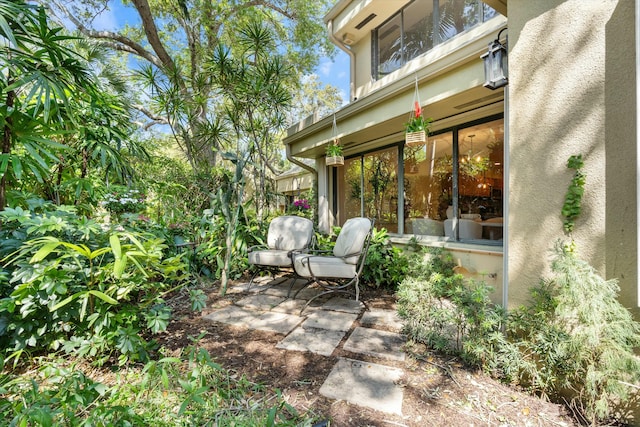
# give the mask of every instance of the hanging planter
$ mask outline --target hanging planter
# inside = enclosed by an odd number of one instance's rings
[[[410,146],[413,145],[418,145],[426,142],[432,120],[431,118],[425,118],[422,114],[421,104],[419,99],[418,82],[416,76],[415,86],[414,103],[414,107],[409,120],[405,125],[405,143]]]
[[[326,157],[326,166],[339,166],[344,164],[343,147],[339,143],[339,139],[334,139],[332,143],[327,146]]]
[[[327,146],[326,155],[326,166],[340,166],[344,164],[343,149],[344,148],[340,145],[340,141],[338,137],[336,120],[334,113],[333,122],[333,138],[331,143]]]

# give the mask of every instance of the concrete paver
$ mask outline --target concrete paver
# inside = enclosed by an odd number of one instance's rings
[[[371,309],[365,312],[360,320],[360,324],[363,326],[369,326],[374,327],[378,326],[396,331],[400,331],[403,325],[395,310]]]
[[[395,361],[403,361],[405,357],[402,347],[406,339],[399,333],[402,325],[394,310],[371,309],[362,313],[365,307],[362,302],[329,294],[313,301],[311,306],[300,312],[308,300],[324,290],[315,286],[304,288],[306,281],[300,278],[294,284],[289,299],[286,299],[292,278],[278,278],[274,280],[260,277],[260,282],[248,289],[248,283],[234,286],[229,292],[241,292],[248,295],[232,305],[217,310],[203,317],[213,321],[286,335],[275,348],[297,351],[307,351],[330,357],[361,314],[360,326],[354,329],[342,348],[356,355],[360,354]],[[345,358],[340,358],[319,390],[325,396],[382,411],[401,415],[403,390],[397,383],[402,373],[401,369]],[[298,289],[302,289],[295,300],[293,296]]]
[[[401,335],[397,333],[374,329],[361,327],[357,326],[343,346],[344,350],[354,353],[359,353],[390,360],[405,361],[405,354],[402,350],[402,346],[405,342],[405,338]]]
[[[230,324],[238,326],[249,327],[249,325],[253,323],[257,316],[256,311],[236,306],[228,306],[204,316],[205,319],[222,323]]]
[[[282,302],[286,299],[284,296],[278,296],[263,294],[257,294],[255,295],[251,295],[240,300],[236,302],[237,305],[242,306],[248,309],[254,309],[264,311],[268,311]]]
[[[272,332],[276,333],[287,334],[302,322],[305,318],[287,313],[266,312],[256,317],[252,324],[248,326],[249,328]]]
[[[354,313],[359,314],[364,308],[364,304],[360,301],[338,297],[333,297],[323,304],[323,309],[329,310],[340,311],[350,313]]]
[[[403,388],[397,384],[403,370],[382,365],[344,358],[340,358],[321,387],[320,394],[333,399],[344,400],[354,404],[367,407],[384,412],[402,415]]]
[[[305,300],[293,299],[288,299],[273,308],[271,311],[298,315],[303,307],[305,306],[306,302]],[[301,315],[307,316],[321,309],[320,307],[313,305],[308,305],[304,310]]]
[[[330,356],[333,352],[344,336],[347,332],[322,329],[307,329],[300,327],[295,329],[286,337],[276,345],[276,348],[300,351],[307,351],[326,356]]]
[[[302,325],[303,328],[317,328],[329,330],[343,331],[345,332],[351,329],[351,327],[358,316],[358,314],[339,312],[332,311],[321,309],[308,316],[307,320]]]

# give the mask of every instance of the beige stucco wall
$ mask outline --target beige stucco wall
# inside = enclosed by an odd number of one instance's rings
[[[510,301],[511,306],[528,299],[528,289],[548,273],[550,250],[558,239],[568,240],[562,229],[561,207],[573,172],[565,166],[570,155],[581,154],[585,157],[587,179],[582,212],[573,234],[579,254],[608,278],[618,278],[622,289],[621,299],[627,307],[637,307],[636,199],[635,176],[635,103],[634,2],[630,0],[509,0],[509,114],[509,218],[508,245]]]

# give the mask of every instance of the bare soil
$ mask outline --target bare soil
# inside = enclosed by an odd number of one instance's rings
[[[232,303],[245,295],[230,293],[220,298],[217,287],[208,288],[209,300],[204,313],[195,313],[189,310],[189,301],[185,294],[176,295],[169,301],[174,311],[174,319],[159,343],[170,349],[176,349],[193,344],[193,338],[203,335],[198,344],[208,350],[215,360],[229,370],[253,381],[281,390],[287,401],[301,413],[310,411],[322,420],[327,420],[331,426],[412,426],[578,426],[564,407],[535,397],[501,383],[477,371],[468,369],[458,359],[432,352],[419,344],[405,347],[408,357],[404,362],[394,362],[350,353],[342,349],[343,341],[329,358],[311,353],[284,350],[274,347],[285,335],[229,326],[203,319],[203,315]],[[404,390],[402,417],[323,397],[318,391],[339,357],[347,357],[402,368],[405,373],[401,380]],[[395,309],[395,296],[383,291],[364,289],[361,293],[361,300],[370,308]]]

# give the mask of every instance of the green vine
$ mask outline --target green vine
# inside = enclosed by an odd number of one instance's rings
[[[562,210],[562,214],[565,219],[563,225],[565,232],[569,233],[573,231],[575,225],[574,220],[581,214],[581,203],[584,192],[584,188],[586,176],[582,171],[584,164],[584,162],[581,155],[573,155],[568,159],[567,167],[575,170],[575,173],[570,184],[567,192]]]

